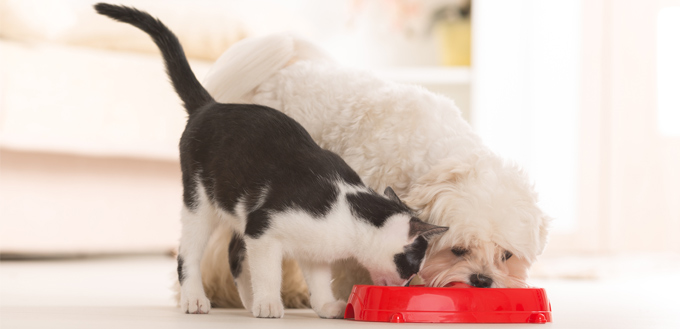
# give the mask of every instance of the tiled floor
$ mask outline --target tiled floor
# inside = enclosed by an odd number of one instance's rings
[[[170,288],[175,265],[171,257],[147,256],[55,261],[21,261],[0,263],[0,325],[1,329],[22,328],[228,328],[354,328],[397,326],[402,327],[440,327],[444,325],[367,323],[344,320],[320,320],[311,310],[287,310],[284,319],[256,319],[243,310],[213,309],[209,315],[183,315],[174,305]],[[680,272],[673,266],[641,275],[624,274],[604,280],[535,280],[533,284],[546,288],[552,303],[554,323],[543,325],[534,324],[508,325],[454,325],[458,328],[535,328],[540,325],[549,328],[680,328]],[[631,268],[630,273],[646,272],[641,268]]]

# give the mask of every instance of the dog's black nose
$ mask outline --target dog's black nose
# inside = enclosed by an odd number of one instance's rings
[[[481,274],[472,274],[470,277],[470,284],[473,286],[483,288],[487,288],[491,286],[493,282],[493,280],[489,277],[485,275]]]

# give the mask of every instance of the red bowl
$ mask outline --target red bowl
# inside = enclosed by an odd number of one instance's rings
[[[434,323],[541,323],[552,322],[551,306],[544,289],[538,288],[477,288],[461,283],[454,283],[448,287],[434,288],[419,286],[404,287],[361,285],[355,285],[349,298],[344,317],[361,321],[392,322],[399,323],[408,322],[421,323],[425,322]]]

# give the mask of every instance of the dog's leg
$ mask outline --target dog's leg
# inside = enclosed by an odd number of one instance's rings
[[[216,226],[216,219],[212,210],[208,205],[201,205],[193,210],[183,207],[181,216],[182,226],[182,233],[180,241],[178,260],[178,272],[181,288],[180,306],[183,312],[197,314],[204,314],[209,312],[210,308],[210,301],[206,296],[203,287],[200,266],[201,261],[205,247],[210,237]]]
[[[282,266],[282,296],[285,309],[286,308],[311,308],[309,300],[309,292],[303,275],[296,261],[292,259],[284,259]]]
[[[331,265],[329,264],[298,261],[308,286],[310,293],[310,301],[312,307],[319,317],[324,318],[341,318],[346,306],[346,302],[334,298],[331,286]]]
[[[256,238],[245,237],[246,249],[246,257],[250,272],[252,284],[252,312],[254,316],[264,318],[281,318],[283,315],[283,305],[281,297],[281,292],[282,272],[281,268],[282,258],[282,250],[279,242],[271,238],[264,236]]]
[[[332,283],[332,288],[335,298],[342,300],[348,300],[354,285],[373,285],[370,275],[366,268],[360,264],[353,258],[346,259],[334,262],[331,266],[331,271],[333,280]]]

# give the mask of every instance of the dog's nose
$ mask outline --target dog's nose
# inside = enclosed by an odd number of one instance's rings
[[[487,288],[491,286],[493,282],[493,280],[489,277],[485,275],[481,274],[472,274],[470,277],[470,284],[473,286],[483,288]]]

